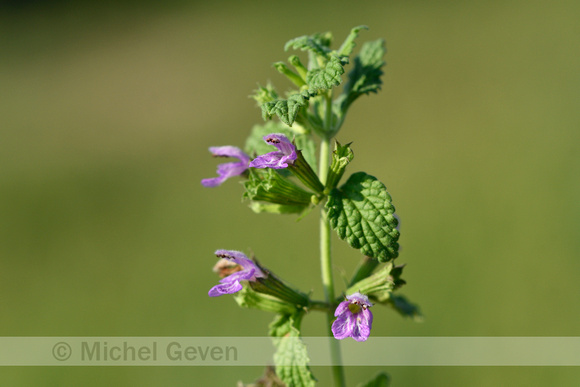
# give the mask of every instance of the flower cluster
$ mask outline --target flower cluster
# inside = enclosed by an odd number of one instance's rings
[[[249,168],[265,168],[280,169],[287,168],[297,160],[298,156],[295,146],[285,135],[278,133],[273,133],[263,137],[265,142],[276,147],[277,150],[257,157],[250,162],[250,157],[240,149],[233,146],[211,147],[210,150],[215,157],[234,157],[240,161],[220,164],[217,169],[218,177],[201,180],[205,187],[213,187],[218,186],[231,177],[243,174]],[[212,297],[236,293],[243,288],[241,281],[255,282],[257,278],[266,278],[265,274],[256,263],[241,252],[232,250],[219,250],[214,253],[221,259],[213,268],[221,277],[220,284],[211,288],[208,294]],[[335,339],[343,339],[350,336],[357,341],[365,341],[369,338],[373,316],[368,308],[372,306],[367,296],[355,292],[340,303],[334,314],[337,318],[332,325],[332,331]]]

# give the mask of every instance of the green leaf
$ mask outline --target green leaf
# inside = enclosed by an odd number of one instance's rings
[[[306,79],[307,72],[308,72],[307,68],[303,65],[298,56],[294,55],[291,55],[288,59],[289,62],[295,67],[299,74],[303,79]]]
[[[282,314],[276,316],[274,320],[269,325],[269,336],[274,337],[282,337],[289,333],[293,322],[294,317],[290,314]]]
[[[390,377],[385,373],[381,372],[374,378],[368,382],[363,384],[363,383],[358,384],[357,387],[388,387],[390,383]]]
[[[303,313],[299,313],[292,315],[278,316],[270,326],[270,335],[274,337],[274,344],[277,349],[274,355],[274,361],[276,365],[276,373],[281,380],[289,387],[300,386],[315,386],[316,380],[312,374],[308,365],[309,360],[306,347],[304,343],[300,338],[300,324]]]
[[[279,99],[279,97],[273,86],[269,82],[266,87],[258,86],[258,89],[254,90],[253,94],[249,96],[254,99],[260,106],[265,103],[274,101]]]
[[[332,34],[329,32],[327,32],[322,34],[318,33],[319,34],[307,35],[303,36],[292,39],[285,44],[284,48],[287,52],[288,48],[299,49],[302,51],[309,51],[328,60],[328,56],[331,51],[329,47],[332,41]]]
[[[367,26],[362,25],[352,28],[350,33],[341,46],[337,53],[340,56],[350,56],[353,50],[356,45],[354,41],[358,36],[359,32],[364,29],[368,30]]]
[[[385,64],[383,57],[386,52],[385,43],[383,39],[379,39],[374,41],[363,44],[360,53],[354,58],[354,66],[348,75],[348,81],[345,86],[342,95],[338,100],[341,106],[343,112],[349,107],[352,102],[360,96],[366,94],[380,90],[382,83],[380,78],[383,73],[382,68]]]
[[[345,72],[343,65],[339,57],[333,55],[323,68],[314,69],[308,72],[306,81],[307,81],[310,93],[312,94],[316,93],[320,90],[327,90],[339,85],[342,81],[341,75]]]
[[[386,262],[397,257],[399,246],[397,242],[400,234],[396,227],[398,222],[394,215],[395,209],[391,202],[391,198],[384,185],[374,177],[363,172],[359,172],[352,175],[340,189],[335,189],[330,192],[326,206],[328,219],[340,238],[347,241],[351,247],[361,250],[362,254],[375,258],[382,262]]]
[[[316,163],[316,145],[310,135],[306,134],[303,128],[296,124],[291,128],[286,125],[279,122],[270,121],[262,125],[256,125],[252,128],[250,136],[246,139],[245,150],[250,156],[261,155],[274,151],[276,149],[271,145],[267,144],[263,139],[263,137],[273,133],[281,133],[285,135],[291,140],[295,140],[297,149],[302,151],[303,156],[313,169],[315,169]]]
[[[290,70],[285,63],[281,62],[277,62],[272,65],[277,69],[278,73],[279,72],[283,75],[284,75],[293,83],[299,88],[305,85],[306,84],[304,80],[297,74]]]
[[[301,94],[292,94],[287,99],[283,99],[267,102],[261,105],[262,113],[264,120],[270,119],[275,113],[281,121],[287,125],[292,126],[300,109],[308,105],[308,98]]]

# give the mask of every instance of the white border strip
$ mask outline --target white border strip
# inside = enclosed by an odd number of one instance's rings
[[[271,337],[0,337],[0,366],[263,366],[272,365],[275,350]],[[371,337],[365,342],[357,342],[349,338],[341,342],[344,366],[580,366],[580,337]],[[306,337],[302,339],[307,347],[311,366],[332,366],[327,337]]]

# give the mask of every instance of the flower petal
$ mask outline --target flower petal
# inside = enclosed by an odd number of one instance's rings
[[[278,169],[287,168],[288,164],[281,160],[288,157],[283,154],[283,153],[278,151],[274,151],[257,157],[250,163],[250,167],[257,168],[267,168]]]
[[[333,322],[332,331],[335,338],[340,339],[350,336],[357,341],[366,341],[370,335],[373,320],[373,316],[368,308],[372,306],[367,296],[357,292],[347,296],[347,300],[340,303],[335,312],[337,319]]]
[[[373,316],[372,312],[370,310],[366,309],[362,311],[363,319],[364,320],[366,325],[368,325],[369,329],[371,329],[372,328]]]
[[[239,148],[234,146],[223,146],[219,147],[210,147],[209,149],[211,153],[215,156],[220,157],[231,157],[236,158],[245,163],[249,162],[250,158],[248,155]]]
[[[287,168],[288,164],[292,164],[297,158],[296,149],[292,143],[285,135],[278,133],[273,133],[263,137],[264,141],[271,145],[275,146],[278,150],[278,151],[271,152],[257,157],[250,163],[250,167],[257,168],[267,168],[278,169]]]
[[[372,306],[373,305],[369,300],[367,296],[357,292],[354,293],[348,296],[346,296],[347,300],[348,300],[352,303],[356,302],[362,306],[364,306],[367,308]]]
[[[264,141],[271,145],[274,145],[281,152],[286,155],[290,155],[294,153],[295,156],[295,147],[289,139],[284,135],[280,133],[273,133],[263,137]]]
[[[352,335],[352,332],[355,327],[355,321],[352,314],[345,314],[333,322],[331,329],[335,338],[341,340]]]
[[[215,253],[216,256],[223,259],[223,258],[232,260],[237,264],[241,266],[244,270],[238,273],[252,271],[252,275],[258,278],[266,277],[265,275],[257,265],[243,253],[239,251],[231,250],[217,250]],[[253,281],[256,278],[252,278]],[[245,279],[250,279],[248,278],[242,278]]]
[[[350,303],[349,301],[344,301],[340,303],[335,311],[334,316],[337,317],[345,313],[345,311],[348,311],[348,307]]]
[[[234,250],[230,250],[218,249],[220,250],[216,250],[214,254],[219,258],[223,258],[237,260],[249,260],[249,258],[242,252]],[[239,264],[240,263],[236,261],[236,263],[238,263]]]
[[[255,275],[255,271],[256,270],[253,269],[249,270],[244,270],[236,272],[231,274],[227,277],[223,278],[218,282],[222,283],[227,283],[245,280],[255,280],[254,273]]]
[[[202,179],[201,184],[206,187],[215,187],[220,185],[228,178],[221,176],[213,178]]]
[[[240,282],[236,281],[231,282],[227,281],[229,282],[222,283],[211,288],[208,294],[211,297],[215,297],[227,294],[232,294],[237,292],[243,288]]]
[[[341,340],[345,338],[350,336],[350,331],[347,322],[347,321],[348,320],[339,318],[334,321],[332,325],[331,330],[333,334],[336,339]]]
[[[210,147],[210,150],[214,156],[223,157],[234,157],[240,160],[236,162],[225,163],[218,165],[217,170],[218,177],[205,179],[200,182],[206,187],[215,187],[220,185],[228,178],[242,174],[249,166],[250,157],[237,147],[229,146],[224,146],[220,147]]]
[[[372,321],[373,317],[371,311],[366,309],[356,315],[356,324],[352,332],[351,337],[355,340],[361,342],[367,340],[370,335],[372,325]]]

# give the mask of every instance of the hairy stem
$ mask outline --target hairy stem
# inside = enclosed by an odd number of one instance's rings
[[[334,339],[331,328],[334,317],[333,313],[336,306],[334,292],[334,283],[332,271],[331,248],[331,240],[330,225],[327,218],[324,206],[322,206],[320,220],[320,242],[321,264],[322,281],[326,302],[330,307],[327,314],[327,326],[330,342],[330,348],[332,360],[332,368],[335,386],[340,387],[345,387],[345,378],[342,364],[340,344],[338,340]],[[319,169],[321,183],[325,184],[327,180],[331,137],[327,134],[321,141],[320,150],[320,160]],[[327,133],[331,126],[332,115],[331,108],[332,97],[328,95],[326,108],[325,127]]]

